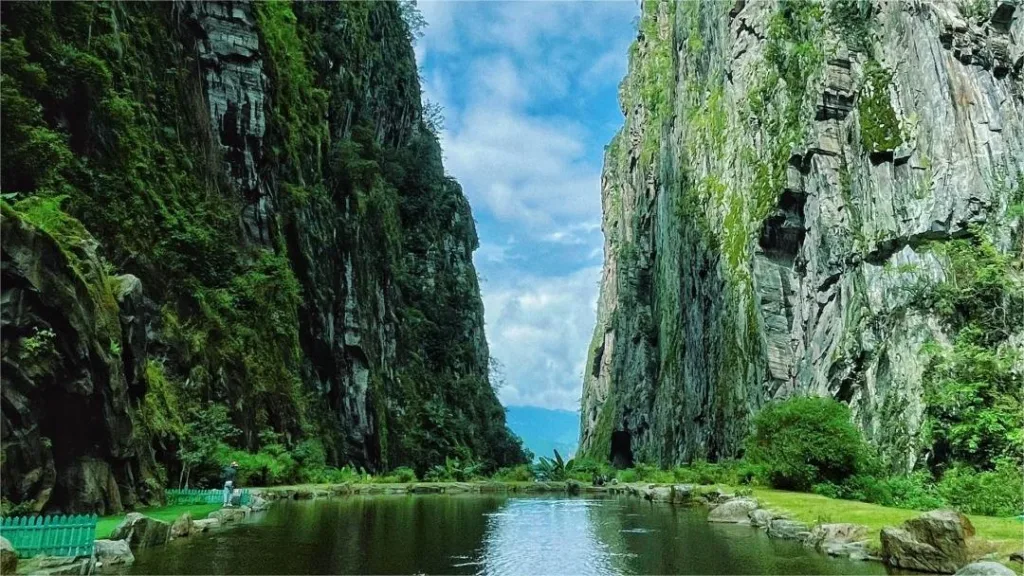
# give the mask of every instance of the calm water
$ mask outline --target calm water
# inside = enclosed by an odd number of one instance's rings
[[[831,559],[807,550],[795,542],[771,540],[752,527],[706,523],[703,508],[684,508],[627,498],[590,499],[557,497],[519,498],[486,495],[424,496],[352,496],[329,500],[280,503],[246,523],[138,553],[133,574],[598,574],[885,574],[881,564]]]

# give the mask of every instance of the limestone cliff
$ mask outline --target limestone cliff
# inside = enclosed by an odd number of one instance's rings
[[[752,415],[769,400],[796,394],[828,395],[850,404],[860,427],[894,469],[912,468],[921,454],[919,439],[925,409],[921,378],[926,366],[925,341],[947,342],[949,335],[934,313],[915,304],[916,293],[946,279],[948,265],[941,246],[953,239],[984,233],[1004,252],[1021,255],[1020,204],[1024,190],[1024,101],[1021,90],[1024,20],[1014,0],[993,2],[747,1],[728,2],[644,2],[638,37],[631,49],[629,71],[619,91],[626,124],[607,148],[602,186],[605,256],[597,325],[585,373],[581,431],[581,452],[623,463],[638,459],[664,464],[740,456]]]
[[[159,495],[180,477],[183,442],[214,406],[227,407],[235,447],[255,451],[269,442],[293,447],[312,440],[327,463],[379,470],[410,464],[421,470],[458,451],[495,466],[523,459],[491,387],[481,301],[471,254],[478,245],[470,208],[458,184],[444,173],[438,140],[423,116],[406,6],[393,2],[309,3],[185,2],[11,3],[3,4],[3,311],[2,470],[4,499],[38,509],[110,512]]]

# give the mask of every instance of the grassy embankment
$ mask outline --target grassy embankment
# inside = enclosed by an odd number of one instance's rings
[[[159,506],[142,508],[136,511],[152,518],[172,523],[185,512],[191,512],[194,519],[204,519],[209,513],[221,508],[220,504],[202,504],[200,505],[183,505]],[[126,517],[127,513],[99,518],[96,528],[96,539],[106,539],[116,527]]]

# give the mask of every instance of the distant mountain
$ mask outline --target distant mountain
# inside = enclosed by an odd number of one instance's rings
[[[535,457],[544,456],[550,457],[556,448],[565,459],[576,452],[579,433],[579,414],[573,411],[548,409],[526,406],[509,406],[507,410],[506,421],[510,428],[523,439],[526,447],[534,453]]]

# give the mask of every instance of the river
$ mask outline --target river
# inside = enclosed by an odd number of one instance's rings
[[[130,573],[139,574],[584,574],[885,574],[882,564],[828,558],[791,541],[772,540],[750,526],[708,524],[704,507],[687,508],[629,498],[508,497],[503,495],[469,494],[465,495],[351,496],[318,501],[283,502],[241,524],[139,552]]]

